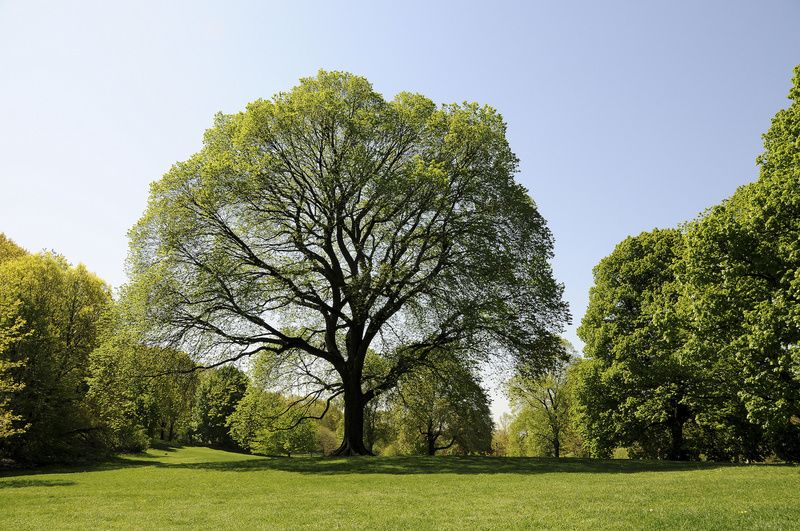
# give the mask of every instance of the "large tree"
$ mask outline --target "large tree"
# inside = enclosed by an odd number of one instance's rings
[[[772,450],[785,459],[800,460],[800,317],[800,66],[797,66],[790,94],[791,106],[777,113],[764,137],[765,152],[759,157],[760,175],[758,180],[738,189],[732,197],[712,209],[691,225],[688,234],[686,282],[698,331],[697,348],[705,358],[728,360],[726,373],[734,377],[726,386],[738,394],[750,420],[763,429]]]
[[[589,305],[577,333],[585,343],[584,351],[590,361],[579,372],[583,381],[577,389],[578,410],[591,448],[598,454],[606,454],[616,445],[633,445],[646,456],[674,459],[688,459],[684,436],[685,426],[693,417],[689,396],[693,385],[692,368],[681,355],[684,335],[673,309],[680,299],[676,273],[683,247],[683,236],[679,230],[654,230],[624,240],[594,268],[595,285],[591,288]]]
[[[568,311],[551,271],[552,236],[529,194],[513,179],[519,164],[505,137],[506,124],[494,109],[472,103],[439,106],[419,94],[403,93],[386,102],[364,78],[345,73],[323,71],[287,92],[249,104],[243,113],[217,116],[200,152],[175,166],[152,187],[147,213],[131,231],[131,297],[142,302],[149,342],[178,344],[218,364],[268,350],[297,370],[297,386],[306,398],[299,406],[344,396],[344,435],[339,454],[369,454],[363,443],[364,406],[425,360],[432,351],[446,347],[469,359],[523,360],[532,365],[547,365]],[[362,370],[370,347],[386,360],[387,371],[367,384]]]

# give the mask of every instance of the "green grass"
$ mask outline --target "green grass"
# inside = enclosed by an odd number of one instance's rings
[[[500,458],[354,458],[348,459],[264,458],[191,447],[175,449],[154,449],[143,455],[126,457],[93,467],[0,472],[0,529],[107,528],[366,528],[586,528],[781,529],[800,528],[800,468],[789,466],[742,466],[607,460]]]

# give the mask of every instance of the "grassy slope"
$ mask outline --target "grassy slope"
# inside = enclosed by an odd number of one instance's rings
[[[157,450],[88,469],[41,470],[33,472],[0,473],[0,529],[49,528],[163,528],[167,527],[238,528],[270,527],[445,528],[479,527],[484,528],[533,527],[562,528],[749,528],[782,529],[800,527],[800,468],[787,466],[731,466],[623,461],[562,460],[510,458],[359,458],[351,459],[263,458],[200,448],[185,448],[174,450]]]

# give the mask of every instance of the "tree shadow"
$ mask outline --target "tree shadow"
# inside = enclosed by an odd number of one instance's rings
[[[13,477],[22,477],[55,474],[70,474],[88,472],[102,471],[149,466],[154,466],[160,464],[156,461],[147,461],[143,459],[150,459],[157,456],[151,456],[144,454],[128,454],[136,457],[134,458],[117,456],[90,463],[72,464],[49,464],[26,468],[19,468],[0,470],[0,483],[4,478]]]
[[[754,466],[784,467],[794,465],[780,464],[764,464],[752,465],[717,462],[691,462],[628,460],[610,460],[575,458],[483,457],[436,456],[378,457],[354,457],[344,458],[322,457],[272,457],[250,456],[246,459],[238,459],[238,454],[230,453],[231,460],[176,463],[160,461],[164,456],[141,454],[130,454],[124,457],[115,457],[92,465],[72,466],[48,466],[30,469],[19,469],[0,472],[0,480],[7,477],[22,477],[46,474],[65,474],[144,467],[235,472],[281,471],[313,475],[357,474],[410,475],[454,474],[461,475],[501,474],[528,475],[558,473],[613,474],[627,474],[651,472],[672,472]],[[169,447],[173,451],[178,447]]]
[[[398,475],[427,474],[457,474],[461,475],[502,474],[592,473],[623,474],[649,472],[669,472],[741,466],[727,463],[581,459],[571,458],[553,459],[543,458],[463,457],[392,457],[306,458],[268,457],[236,461],[189,463],[155,463],[156,467],[194,469],[239,472],[274,470],[317,475],[348,474],[381,474]]]
[[[150,449],[154,449],[162,451],[170,452],[174,452],[184,447],[183,445],[166,441],[155,440],[150,443]],[[143,451],[141,455],[145,455]],[[132,455],[138,455],[137,453]]]
[[[41,487],[47,487],[68,486],[76,484],[72,481],[58,480],[30,479],[15,479],[11,480],[4,480],[0,481],[0,490],[14,488]]]

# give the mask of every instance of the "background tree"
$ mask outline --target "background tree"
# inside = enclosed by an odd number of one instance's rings
[[[202,372],[196,394],[194,427],[193,434],[199,442],[219,447],[235,448],[237,444],[229,432],[228,418],[235,410],[239,402],[245,394],[248,384],[247,375],[235,366],[227,365],[219,368]]]
[[[684,438],[685,425],[694,417],[689,396],[693,384],[691,369],[680,355],[685,335],[671,310],[680,301],[676,272],[683,250],[683,236],[679,230],[657,230],[623,240],[594,270],[595,284],[591,289],[589,305],[577,333],[585,343],[584,352],[590,360],[588,366],[580,372],[588,378],[587,383],[579,387],[576,397],[581,402],[578,407],[587,438],[595,440],[591,446],[606,454],[614,445],[630,446],[644,456],[682,460],[689,458]]]
[[[3,364],[16,383],[6,403],[21,425],[27,426],[26,432],[14,437],[0,440],[0,452],[22,461],[42,461],[65,460],[85,454],[87,448],[103,448],[85,399],[88,355],[97,345],[100,318],[109,307],[111,300],[109,287],[82,266],[72,267],[61,257],[47,253],[18,257],[0,262],[0,303],[6,323],[16,323],[19,334],[2,352]]]
[[[575,438],[572,426],[572,399],[568,379],[568,372],[576,357],[576,350],[564,339],[564,348],[568,357],[556,359],[550,369],[540,374],[529,374],[522,370],[509,380],[507,390],[510,401],[515,413],[515,419],[510,427],[510,433],[517,435],[514,438],[531,452],[522,451],[522,456],[527,454],[551,456],[557,458],[561,456],[562,448]],[[574,445],[570,445],[570,450],[574,450]],[[519,434],[525,434],[520,440]]]
[[[175,440],[179,437],[186,438],[192,420],[198,376],[194,370],[195,364],[187,354],[171,349],[147,347],[137,343],[135,334],[117,322],[109,325],[100,346],[90,355],[90,369],[88,397],[98,418],[110,433],[113,447],[118,450],[139,451],[147,447],[150,439]]]
[[[24,338],[23,332],[24,322],[19,317],[18,305],[1,302],[0,307],[0,440],[6,439],[25,432],[28,427],[21,423],[22,417],[11,410],[10,404],[14,393],[19,393],[25,386],[16,379],[14,373],[24,367],[24,361],[17,361],[13,362],[6,359],[6,353],[14,343]]]
[[[446,359],[426,367],[419,368],[402,379],[395,395],[395,416],[400,427],[401,437],[412,451],[433,455],[438,451],[447,450],[465,453],[486,453],[490,451],[493,426],[488,397],[470,370],[454,360]]]
[[[305,412],[291,406],[297,401],[299,397],[283,396],[274,390],[276,383],[272,356],[265,354],[256,356],[249,374],[249,384],[243,397],[227,420],[231,437],[242,448],[254,453],[268,455],[287,455],[318,452],[322,454],[328,454],[335,450],[335,436],[341,416],[335,406],[329,415],[320,414],[328,405],[324,403],[314,404]],[[319,420],[305,417],[315,417]]]
[[[569,312],[551,272],[552,237],[529,194],[513,179],[519,165],[505,138],[505,124],[496,110],[472,104],[437,106],[422,95],[403,93],[387,103],[365,79],[345,73],[323,71],[284,94],[251,103],[243,113],[217,116],[214,127],[206,133],[203,151],[176,165],[152,188],[147,212],[131,232],[132,298],[142,301],[151,342],[201,354],[219,363],[267,350],[284,357],[304,377],[297,394],[312,402],[344,397],[344,432],[339,454],[369,454],[363,443],[364,406],[393,387],[403,375],[424,362],[432,351],[445,347],[458,350],[462,358],[488,361],[492,356],[544,366]],[[364,362],[371,347],[388,361],[389,370],[370,386],[364,386]]]
[[[19,371],[24,364],[24,360],[10,361],[8,351],[13,344],[23,338],[25,322],[21,318],[19,312],[20,301],[16,301],[4,299],[0,304],[0,440],[8,438],[23,433],[28,427],[20,423],[22,417],[14,413],[10,408],[11,396],[24,388],[24,384],[19,382],[15,377],[15,372]],[[0,263],[27,255],[26,251],[7,238],[4,233],[0,233]]]
[[[492,434],[492,453],[497,456],[505,456],[509,455],[510,446],[510,435],[511,437],[510,427],[513,422],[514,418],[510,413],[504,412],[498,420]]]
[[[232,437],[239,445],[252,453],[266,455],[285,455],[290,457],[294,454],[319,452],[324,453],[325,449],[319,444],[317,424],[314,420],[301,416],[297,409],[287,408],[293,398],[285,397],[251,385],[229,419],[230,432]]]
[[[19,258],[28,254],[25,250],[4,234],[5,233],[0,232],[0,263],[16,258]]]
[[[734,195],[692,224],[688,233],[687,273],[686,278],[697,333],[697,348],[707,359],[720,360],[720,374],[735,375],[726,385],[738,394],[749,419],[763,431],[771,449],[784,459],[800,460],[800,312],[800,65],[796,70],[789,96],[792,105],[777,113],[764,137],[765,152],[759,157],[760,175],[758,180],[738,189]],[[758,455],[758,448],[750,448],[748,452]]]

